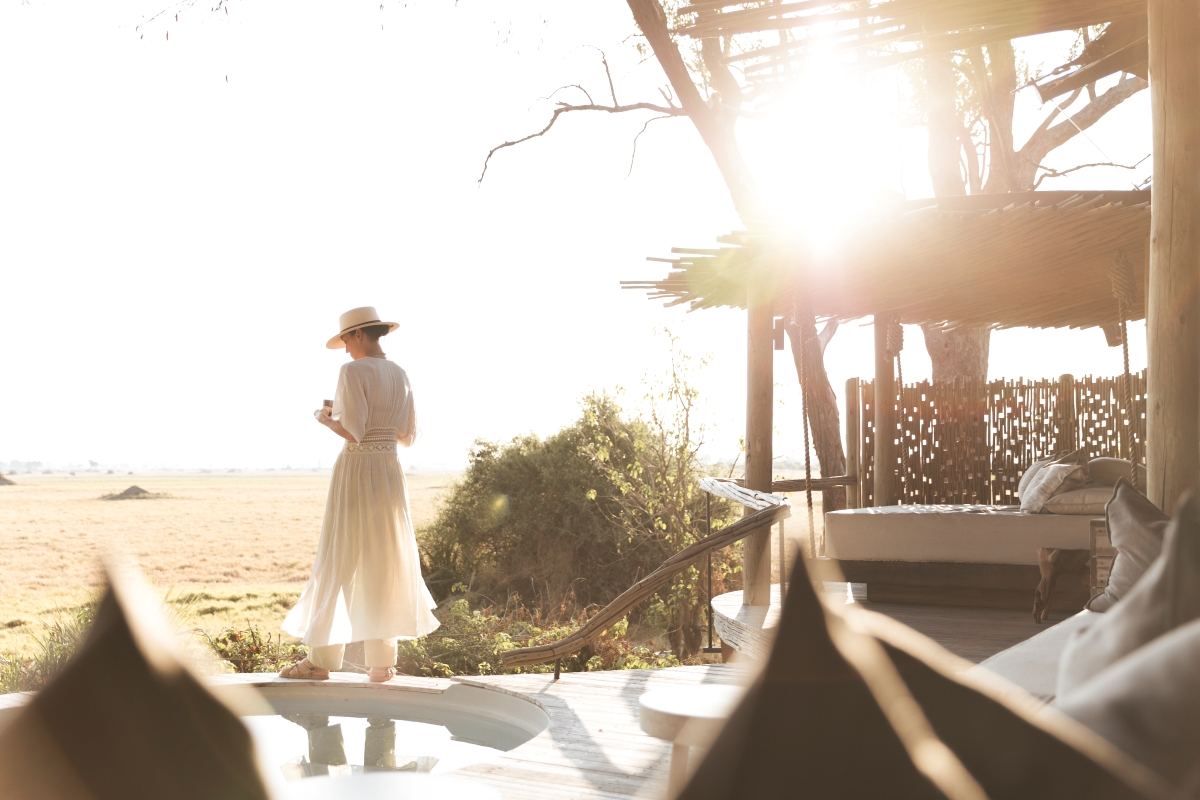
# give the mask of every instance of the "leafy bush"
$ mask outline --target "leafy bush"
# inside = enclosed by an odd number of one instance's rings
[[[302,660],[307,654],[307,648],[303,645],[288,643],[276,639],[269,633],[264,636],[259,626],[250,624],[244,629],[227,628],[213,638],[204,634],[213,651],[218,657],[226,661],[239,673],[257,673],[276,672],[284,667]]]
[[[538,610],[528,611],[514,595],[507,608],[498,612],[492,607],[472,611],[466,599],[456,599],[445,609],[437,612],[443,626],[434,633],[420,639],[399,642],[397,667],[401,672],[429,677],[549,672],[554,670],[553,663],[504,670],[501,657],[504,652],[522,647],[550,643],[577,631],[594,611],[548,620]],[[647,647],[634,645],[628,638],[628,621],[622,620],[604,633],[594,644],[577,655],[563,660],[562,669],[568,671],[659,668],[679,665],[679,660],[669,652],[653,652]]]
[[[24,658],[14,656],[0,657],[0,693],[40,690],[62,671],[84,640],[95,619],[96,602],[89,602],[78,608],[64,611],[52,622],[44,623],[45,631],[43,635],[31,634],[36,644],[36,651],[32,657]]]
[[[463,583],[492,606],[516,593],[524,605],[550,609],[566,603],[576,609],[609,601],[663,561],[660,553],[638,546],[613,519],[616,509],[605,510],[606,499],[617,492],[584,449],[592,437],[582,420],[545,439],[533,435],[515,438],[506,445],[477,440],[470,453],[468,470],[447,498],[435,523],[419,532],[427,582],[438,600],[448,597],[453,584]]]
[[[538,610],[566,606],[573,615],[592,605],[608,603],[675,553],[705,536],[706,498],[697,483],[706,472],[698,459],[705,430],[697,421],[699,393],[689,384],[691,368],[688,358],[677,351],[671,339],[671,368],[665,381],[650,384],[641,414],[629,416],[609,394],[591,394],[583,399],[581,419],[545,440],[533,436],[519,437],[504,445],[478,440],[471,451],[468,470],[444,504],[436,522],[419,533],[427,582],[438,599],[447,597],[451,586],[461,583],[492,607],[496,599],[517,595],[521,604]],[[675,652],[685,658],[699,651],[705,610],[701,572],[693,566],[632,614],[666,631]],[[720,593],[740,588],[740,544],[713,553],[713,592]],[[712,531],[722,529],[737,513],[729,502],[712,497]]]

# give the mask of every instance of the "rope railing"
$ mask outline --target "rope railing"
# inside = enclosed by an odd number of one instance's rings
[[[659,567],[624,592],[598,612],[577,631],[555,642],[511,650],[501,654],[505,668],[525,667],[556,661],[579,651],[595,640],[636,606],[667,584],[675,576],[707,554],[741,540],[790,516],[790,503],[786,498],[741,487],[735,481],[716,478],[705,478],[700,481],[701,488],[707,492],[733,500],[753,509],[754,513],[716,532],[674,554]]]

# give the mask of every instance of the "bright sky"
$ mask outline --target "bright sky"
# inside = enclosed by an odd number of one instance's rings
[[[343,310],[368,304],[402,325],[384,347],[412,376],[423,437],[403,458],[409,468],[462,467],[472,439],[550,433],[577,417],[579,398],[590,390],[625,388],[635,404],[645,377],[663,371],[668,347],[655,328],[668,326],[692,355],[712,357],[699,382],[714,429],[709,436],[714,456],[732,456],[744,424],[745,313],[665,310],[617,281],[661,275],[663,267],[643,261],[676,245],[704,246],[739,224],[711,159],[686,119],[655,122],[641,138],[629,178],[631,143],[647,116],[569,115],[546,137],[497,154],[481,188],[475,183],[488,148],[542,127],[551,107],[542,97],[564,84],[581,83],[599,100],[607,90],[596,47],[608,52],[620,101],[654,100],[665,80],[653,59],[644,64],[626,39],[634,27],[625,3],[539,3],[496,0],[331,3],[236,0],[215,13],[207,5],[146,0],[105,3],[0,0],[0,297],[0,380],[10,408],[0,425],[0,470],[11,460],[137,468],[329,467],[340,444],[310,414],[332,391],[344,353],[323,349]],[[825,225],[825,211],[875,188],[929,197],[923,130],[898,126],[895,76],[874,78],[863,103],[856,88],[821,82],[765,120],[740,123],[742,145],[774,207]],[[1096,331],[1000,331],[992,339],[992,376],[1119,373],[1121,356]],[[1056,166],[1107,160],[1133,164],[1150,150],[1148,93],[1143,92],[1054,156]],[[776,353],[778,456],[801,454],[798,385],[789,352]],[[834,386],[871,373],[871,328],[851,323],[838,333],[826,356]],[[1042,188],[1125,188],[1149,174],[1149,161],[1136,173],[1098,169],[1044,184]],[[903,356],[906,381],[929,377],[920,330],[911,328]],[[1070,37],[1032,44],[1034,59],[1052,65]],[[1018,94],[1019,117],[1034,120],[1036,95]],[[1133,367],[1145,364],[1143,328],[1135,326]]]

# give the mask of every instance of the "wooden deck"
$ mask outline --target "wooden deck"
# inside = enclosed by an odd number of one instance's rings
[[[1029,611],[1001,609],[865,602],[865,586],[861,584],[825,583],[826,595],[841,597],[891,617],[926,635],[956,655],[976,663],[1042,632],[1049,626],[1070,615],[1062,612],[1052,613],[1048,623],[1039,625],[1032,619],[1032,598]],[[772,605],[768,608],[743,606],[741,592],[732,592],[713,598],[714,626],[719,636],[737,650],[754,658],[764,658],[769,651],[780,610],[778,585],[772,585]]]
[[[638,723],[638,697],[648,690],[677,685],[748,682],[758,666],[752,659],[740,663],[668,669],[564,674],[556,684],[550,675],[521,675],[457,679],[535,697],[551,715],[550,727],[538,737],[493,761],[473,766],[458,773],[493,785],[510,798],[660,798],[664,796],[670,745],[641,733]],[[1048,629],[1033,622],[1031,612],[978,608],[863,603],[922,632],[952,652],[976,663]],[[778,619],[778,589],[776,585],[771,609],[746,610],[726,594],[726,630],[739,629],[733,622],[741,620],[742,643],[755,642],[769,650],[773,625],[761,625]],[[827,584],[826,593],[844,596],[850,602],[860,602],[865,588],[844,584]],[[1067,616],[1061,613],[1051,618],[1054,623]]]
[[[665,796],[670,744],[642,733],[638,721],[638,698],[646,691],[672,686],[708,683],[744,683],[750,680],[752,667],[732,664],[649,670],[636,670],[564,674],[556,683],[549,674],[460,678],[465,683],[488,686],[535,698],[547,711],[552,719],[546,731],[525,744],[486,763],[477,764],[455,773],[492,785],[513,800],[545,798],[581,798],[611,800],[630,798],[661,798]]]

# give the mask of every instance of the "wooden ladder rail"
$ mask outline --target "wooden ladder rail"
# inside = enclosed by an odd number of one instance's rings
[[[835,476],[814,478],[810,481],[803,479],[773,480],[771,492],[775,493],[802,492],[811,487],[811,491],[822,491],[836,487],[843,487],[857,486],[859,482],[857,476],[851,475],[847,476]],[[742,480],[738,479],[734,482],[741,486]]]
[[[577,631],[553,643],[520,648],[504,652],[501,657],[506,668],[529,666],[555,661],[576,652],[597,639],[601,634],[627,614],[631,609],[668,583],[676,575],[710,552],[729,545],[790,516],[790,503],[786,498],[737,486],[735,481],[716,478],[703,478],[699,487],[708,492],[734,501],[754,510],[752,514],[672,555],[662,565],[621,594],[590,619]]]

